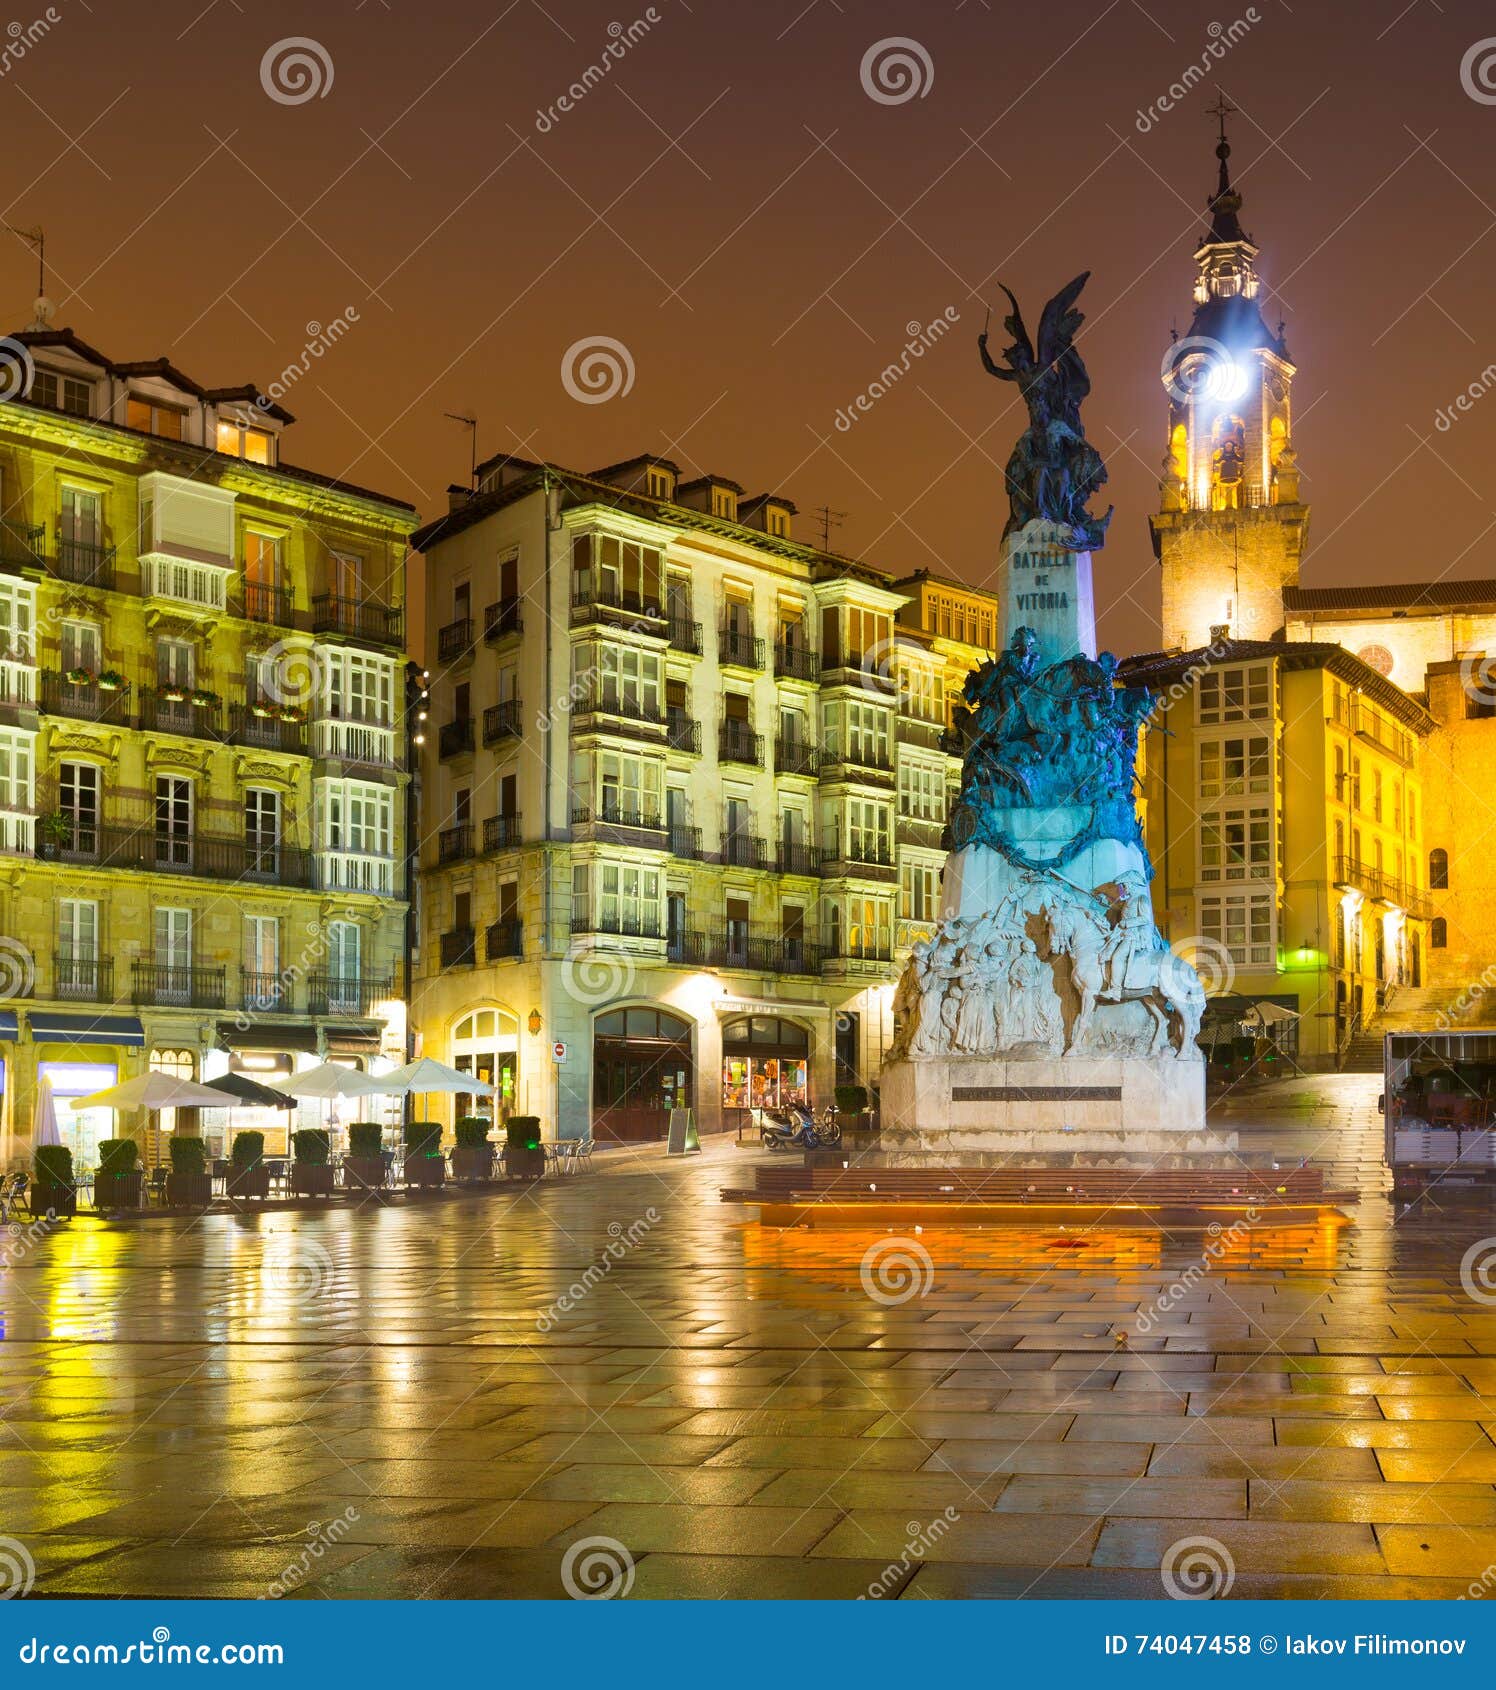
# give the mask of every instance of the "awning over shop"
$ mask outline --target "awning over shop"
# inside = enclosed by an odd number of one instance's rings
[[[13,1011],[0,1011],[0,1041],[14,1042],[18,1036],[18,1014]]]
[[[79,1014],[37,1011],[28,1011],[28,1026],[34,1042],[59,1042],[136,1047],[145,1046],[145,1035],[141,1021],[134,1017],[83,1013]]]
[[[257,1022],[248,1028],[242,1029],[232,1023],[220,1023],[219,1028],[219,1043],[228,1050],[259,1050],[315,1052],[318,1048],[316,1028],[292,1024],[266,1023]]]
[[[380,1033],[372,1028],[368,1030],[356,1029],[341,1029],[327,1032],[326,1047],[329,1055],[367,1056],[380,1054]]]
[[[1257,1005],[1266,1004],[1299,1013],[1299,999],[1297,993],[1257,994],[1251,995],[1238,993],[1213,996],[1208,1001],[1204,1018],[1206,1023],[1241,1022],[1253,1017]]]

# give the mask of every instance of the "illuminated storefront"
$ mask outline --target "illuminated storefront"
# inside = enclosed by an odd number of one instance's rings
[[[751,1016],[723,1023],[722,1099],[725,1126],[740,1126],[747,1111],[754,1108],[778,1108],[809,1104],[810,1035],[807,1029],[780,1016]]]
[[[473,1011],[456,1024],[450,1042],[451,1064],[461,1072],[497,1088],[493,1096],[456,1095],[454,1120],[466,1115],[484,1115],[501,1122],[514,1112],[518,1071],[518,1019],[504,1010],[495,1008]]]
[[[598,1139],[644,1141],[666,1137],[670,1110],[694,1107],[694,1067],[691,1022],[665,1011],[644,1006],[601,1013],[593,1023],[593,1132]]]

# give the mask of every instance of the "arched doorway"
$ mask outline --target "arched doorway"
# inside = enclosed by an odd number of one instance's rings
[[[456,1023],[450,1039],[450,1065],[498,1088],[494,1097],[458,1094],[454,1101],[454,1121],[465,1115],[485,1115],[500,1123],[516,1110],[518,1019],[499,1008],[485,1008],[471,1012]]]
[[[806,1028],[780,1016],[751,1016],[723,1023],[722,1101],[725,1130],[744,1126],[749,1109],[809,1104],[810,1034]]]
[[[592,1128],[595,1138],[619,1141],[647,1141],[666,1137],[670,1109],[694,1106],[694,1069],[691,1022],[666,1011],[644,1006],[610,1011],[596,1016],[593,1027],[593,1099]]]

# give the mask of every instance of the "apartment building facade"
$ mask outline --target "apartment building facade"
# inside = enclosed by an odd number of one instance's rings
[[[207,389],[164,360],[122,364],[42,320],[14,338],[34,367],[24,394],[0,407],[0,927],[7,977],[4,1125],[11,1154],[26,1149],[39,1077],[50,1081],[80,1166],[91,1164],[99,1137],[132,1124],[72,1102],[148,1065],[204,1080],[228,1069],[270,1079],[331,1053],[357,1063],[403,1053],[405,740],[404,567],[413,510],[403,502],[294,467],[282,456],[291,414],[250,387]],[[272,1150],[285,1141],[287,1117],[235,1121],[268,1128]]]
[[[948,733],[950,707],[984,649],[923,626],[919,599],[886,574],[796,541],[794,504],[717,477],[684,479],[675,463],[645,456],[590,473],[503,456],[480,467],[477,492],[456,492],[451,513],[415,534],[427,564],[428,624],[436,633],[423,773],[422,940],[412,1010],[424,1051],[497,1083],[501,1110],[533,1114],[562,1136],[657,1137],[671,1108],[692,1108],[703,1131],[732,1126],[754,1102],[829,1101],[835,1083],[873,1083],[892,1030],[891,989],[903,952],[937,918],[947,793],[959,770]]]

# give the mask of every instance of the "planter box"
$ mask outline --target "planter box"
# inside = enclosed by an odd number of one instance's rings
[[[29,1204],[33,1216],[42,1217],[51,1211],[58,1217],[74,1217],[76,1213],[76,1192],[73,1187],[65,1185],[40,1184],[33,1180],[30,1187]]]
[[[180,1174],[173,1172],[166,1177],[166,1201],[169,1206],[206,1208],[212,1203],[212,1175],[206,1171],[200,1174]]]
[[[452,1171],[456,1180],[490,1180],[493,1176],[494,1146],[490,1145],[454,1147],[451,1153]]]
[[[331,1165],[293,1162],[291,1170],[291,1189],[293,1194],[299,1196],[330,1196],[334,1188],[334,1170]]]
[[[506,1148],[503,1153],[506,1175],[511,1178],[534,1180],[543,1177],[545,1169],[545,1154],[542,1146],[531,1149],[516,1149]]]
[[[95,1176],[93,1201],[95,1209],[136,1208],[141,1207],[144,1173],[138,1168],[124,1173],[98,1172]]]
[[[441,1155],[433,1156],[415,1155],[406,1157],[404,1165],[405,1183],[410,1186],[439,1187],[445,1183],[445,1160]]]
[[[234,1198],[252,1198],[267,1199],[269,1194],[269,1168],[263,1165],[252,1167],[239,1167],[231,1165],[226,1184],[227,1195]]]
[[[374,1157],[345,1156],[342,1163],[344,1189],[382,1189],[385,1184],[385,1163],[382,1156]]]

